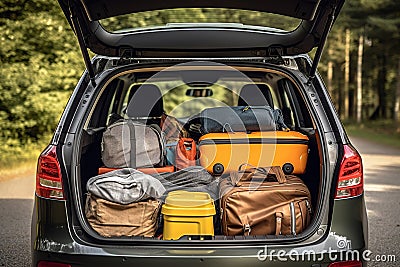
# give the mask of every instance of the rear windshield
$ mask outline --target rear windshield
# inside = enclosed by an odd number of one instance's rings
[[[221,79],[212,84],[205,83],[189,84],[184,83],[178,80],[174,82],[168,81],[152,81],[150,84],[157,86],[160,90],[163,96],[163,101],[164,111],[168,114],[180,119],[186,119],[196,114],[200,113],[203,109],[224,106],[237,106],[235,104],[238,100],[239,89],[250,81],[237,81],[233,82],[228,80]],[[129,105],[129,100],[127,96],[125,100],[125,105]],[[134,84],[131,88],[135,88]]]
[[[101,110],[108,110],[106,117],[113,118],[112,114],[116,114],[120,117],[130,117],[129,113],[142,114],[137,116],[142,117],[144,111],[139,109],[152,110],[155,106],[167,115],[175,118],[184,124],[191,118],[195,117],[205,109],[219,107],[228,107],[254,105],[267,105],[274,109],[281,109],[284,115],[286,124],[291,128],[311,126],[307,117],[303,112],[305,108],[296,86],[290,79],[277,72],[239,71],[233,68],[213,63],[209,63],[214,65],[205,69],[193,69],[185,64],[171,67],[159,72],[138,72],[121,76],[112,82],[105,91],[109,102],[101,105]],[[147,97],[135,101],[138,92],[142,91],[156,88],[159,96],[154,99]],[[249,91],[261,96],[254,99],[244,100]],[[156,115],[145,115],[150,117],[159,116],[161,112]],[[105,121],[106,125],[112,121]]]
[[[300,24],[301,20],[285,16],[263,12],[256,11],[220,8],[180,8],[178,9],[168,9],[142,12],[114,17],[106,19],[100,21],[104,28],[109,31],[112,32],[130,29],[149,27],[164,26],[171,23],[238,23],[246,25],[258,26],[274,28],[288,31],[292,31]]]

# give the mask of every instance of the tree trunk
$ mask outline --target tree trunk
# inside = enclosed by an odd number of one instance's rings
[[[357,71],[357,87],[356,108],[356,115],[357,123],[361,123],[362,119],[362,69],[363,55],[364,37],[362,33],[359,38],[358,50]]]
[[[385,119],[386,117],[386,96],[385,87],[387,80],[386,58],[386,52],[384,52],[381,57],[382,58],[378,58],[378,63],[380,67],[378,71],[377,83],[376,86],[378,93],[378,106],[370,117],[371,120],[381,119]]]
[[[387,56],[385,50],[384,52],[381,59],[381,66],[378,75],[378,82],[377,86],[378,90],[378,95],[379,107],[378,118],[382,119],[386,119],[387,115],[386,101],[386,97],[385,86],[387,82]]]
[[[399,55],[398,60],[397,78],[396,89],[395,101],[394,110],[394,120],[397,132],[400,132],[400,57]]]
[[[336,95],[333,89],[333,66],[334,64],[332,60],[331,61],[332,51],[333,53],[332,49],[329,49],[328,52],[329,61],[328,59],[327,79],[327,88],[329,93],[330,93],[332,101],[333,101],[336,108],[338,108],[337,105],[338,101],[337,103]]]
[[[349,29],[346,29],[345,34],[346,35],[345,42],[345,69],[344,90],[344,94],[343,92],[344,100],[343,119],[348,119],[349,113],[349,90],[350,70],[350,43],[351,33]]]

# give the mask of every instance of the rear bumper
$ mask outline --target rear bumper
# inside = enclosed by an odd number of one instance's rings
[[[50,256],[52,257],[47,257],[46,261],[69,264],[74,267],[77,266],[81,267],[92,266],[104,267],[115,266],[164,266],[185,267],[189,266],[194,267],[199,267],[230,266],[234,267],[253,266],[257,267],[274,266],[278,267],[283,266],[291,266],[295,267],[306,266],[313,266],[326,267],[333,261],[320,261],[316,262],[310,261],[295,261],[297,262],[280,261],[276,260],[272,262],[259,261],[258,259],[242,257],[210,258],[191,256],[186,258],[178,257],[171,258],[157,257],[140,257],[142,258],[135,257],[111,256],[107,257],[83,255],[62,255],[55,253]],[[44,253],[38,253],[36,260],[45,258],[47,256],[41,255]],[[363,266],[367,266],[364,261]]]
[[[70,264],[72,266],[96,266],[100,267],[119,266],[164,266],[185,267],[189,266],[193,267],[236,266],[261,266],[294,266],[328,266],[330,263],[349,259],[345,253],[332,254],[327,252],[314,254],[305,254],[304,259],[300,256],[296,257],[294,253],[286,256],[275,256],[263,258],[258,258],[259,251],[250,249],[248,250],[247,255],[234,255],[235,250],[229,250],[229,256],[222,256],[210,255],[214,252],[205,250],[162,250],[152,249],[138,250],[134,248],[126,248],[126,252],[131,255],[124,255],[119,251],[114,255],[115,249],[105,250],[106,254],[70,254],[53,252],[51,253],[40,251],[35,251],[32,266],[36,267],[38,262],[43,260],[53,262]],[[358,253],[362,255],[362,250],[355,250],[351,253]],[[248,249],[240,249],[242,253]],[[135,255],[131,254],[135,249]],[[224,254],[220,250],[218,254]],[[366,266],[365,261],[363,266]]]
[[[356,259],[357,255],[361,261],[363,252],[367,247],[367,225],[364,200],[363,196],[351,199],[335,201],[331,231],[326,234],[318,230],[315,235],[322,234],[316,242],[304,242],[299,244],[273,245],[252,245],[201,247],[141,246],[111,245],[95,245],[83,242],[71,230],[68,224],[65,201],[51,201],[36,197],[32,225],[32,266],[36,267],[38,262],[43,260],[71,264],[71,266],[142,266],[185,266],[267,266],[286,266],[290,261],[290,266],[309,266],[313,264],[317,266],[325,266],[334,261]]]

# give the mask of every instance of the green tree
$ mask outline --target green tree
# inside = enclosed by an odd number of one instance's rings
[[[1,66],[0,71],[0,141],[3,145],[0,149],[1,157],[15,157],[24,156],[17,153],[6,153],[15,151],[19,148],[36,142],[53,131],[64,107],[66,102],[74,87],[78,78],[84,69],[75,38],[72,33],[56,1],[36,0],[31,1],[13,0],[5,0],[0,3],[0,30],[1,34],[0,59]]]
[[[400,67],[400,52],[398,48],[400,45],[400,7],[398,4],[388,1],[387,0],[384,6],[377,6],[373,3],[371,4],[371,8],[376,8],[376,14],[369,16],[368,23],[372,38],[376,39],[376,47],[380,50],[382,61],[382,67],[380,70],[380,77],[382,77],[382,84],[378,85],[379,93],[379,105],[377,111],[378,117],[388,118],[389,117],[395,118],[398,121],[399,116],[398,111],[393,110],[400,101],[400,92],[399,83],[397,83],[397,89],[394,81],[400,79],[397,73],[400,73],[400,70],[394,71]],[[388,99],[395,100],[391,103],[387,103]],[[389,108],[391,112],[390,116],[388,115]],[[366,1],[369,3],[372,1]]]
[[[396,2],[387,0],[350,0],[345,3],[343,10],[330,35],[327,47],[328,53],[325,54],[322,63],[322,69],[325,76],[330,74],[333,94],[336,104],[343,114],[344,60],[344,46],[345,42],[344,34],[347,28],[351,30],[350,69],[350,96],[356,95],[356,87],[363,87],[362,104],[364,117],[373,119],[393,117],[398,117],[396,110],[396,103],[400,103],[399,94],[400,96],[400,82],[396,87],[396,82],[399,78],[398,73],[400,53],[398,47],[400,44],[399,28],[400,12],[400,7]],[[357,85],[357,65],[360,66],[360,62],[358,59],[359,41],[364,38],[362,65],[363,83]],[[350,98],[350,101],[353,107],[350,111],[355,110],[354,106],[356,101]],[[340,94],[340,98],[336,96]]]

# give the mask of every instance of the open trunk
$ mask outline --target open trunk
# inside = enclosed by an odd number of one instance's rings
[[[82,125],[78,150],[79,158],[74,159],[80,167],[73,182],[78,186],[74,192],[79,219],[82,227],[89,236],[98,240],[126,242],[133,241],[181,242],[209,242],[243,240],[292,240],[309,236],[318,227],[319,203],[323,202],[321,189],[327,177],[323,177],[323,166],[327,166],[319,138],[320,127],[315,118],[315,114],[304,96],[305,92],[304,83],[285,70],[290,67],[291,73],[296,73],[297,63],[292,59],[287,59],[285,65],[271,65],[263,63],[230,63],[230,66],[212,62],[192,62],[173,65],[165,62],[152,62],[151,66],[137,64],[122,66],[110,72],[105,71],[103,75],[109,75],[106,83],[97,86],[103,86],[94,101],[90,103],[91,109]],[[150,237],[131,236],[127,237],[105,237],[98,234],[92,228],[85,217],[85,206],[87,194],[86,184],[89,179],[99,174],[99,170],[106,167],[102,157],[102,139],[105,128],[116,120],[129,117],[129,109],[146,109],[146,103],[131,104],[132,92],[144,84],[149,84],[158,87],[161,93],[163,105],[163,116],[173,117],[196,143],[198,150],[204,142],[204,133],[193,131],[191,124],[200,122],[196,119],[203,110],[208,108],[240,106],[241,92],[245,86],[256,84],[260,88],[264,88],[270,92],[267,102],[272,108],[281,110],[285,125],[290,129],[289,133],[294,133],[307,137],[307,155],[304,169],[294,173],[303,181],[310,191],[312,211],[311,224],[299,234],[278,235],[224,235],[221,229],[221,217],[218,207],[213,218],[213,234],[201,241],[202,237],[191,234],[182,236],[179,240],[169,241],[159,239],[162,229],[158,231],[158,236]],[[174,150],[179,139],[179,130],[164,127],[166,149]],[[272,156],[290,159],[293,149],[288,145],[287,151],[272,149]],[[94,61],[106,71],[108,65],[112,65],[112,60],[99,57]],[[206,168],[217,181],[224,175],[229,175],[229,171],[219,173]],[[273,164],[272,158],[270,163],[261,160],[263,168]],[[164,166],[173,164],[166,154]],[[214,202],[217,208],[220,204],[220,198],[218,194]],[[201,154],[195,164],[202,165]],[[233,151],[229,161],[234,161],[236,156]],[[277,135],[276,131],[269,131],[274,133],[275,139]],[[252,134],[249,130],[243,134]],[[262,157],[272,157],[264,154]]]

